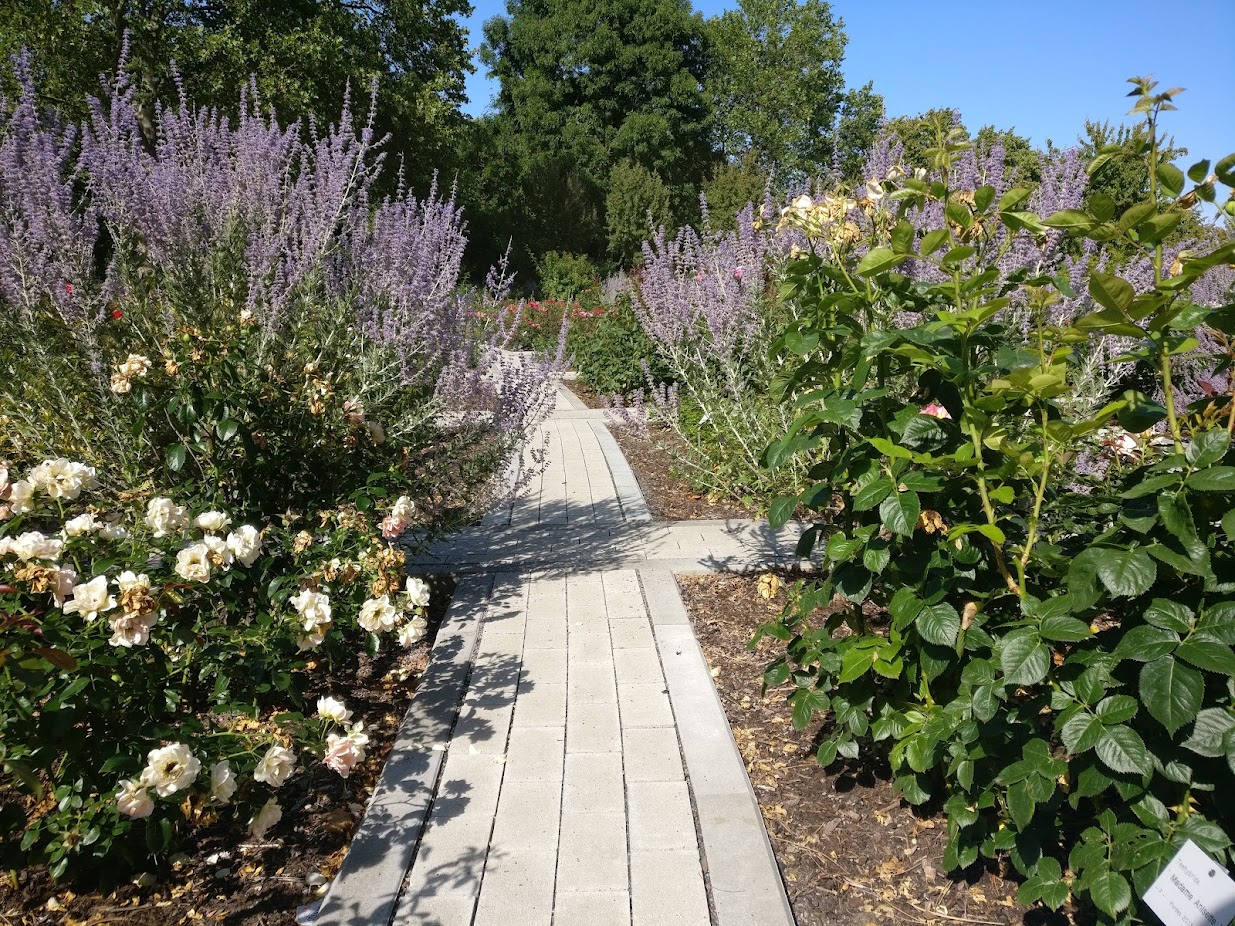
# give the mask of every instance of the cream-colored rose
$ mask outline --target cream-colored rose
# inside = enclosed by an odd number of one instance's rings
[[[238,785],[228,760],[223,760],[214,764],[211,769],[211,799],[222,804],[228,804],[237,789]]]
[[[223,512],[215,511],[208,511],[200,514],[193,521],[194,526],[204,531],[217,534],[231,524],[231,518]]]
[[[320,717],[331,720],[342,726],[352,718],[352,711],[347,708],[341,700],[329,696],[317,699],[317,712]]]
[[[392,630],[397,623],[400,615],[398,611],[392,604],[388,595],[384,595],[378,598],[366,601],[359,612],[358,623],[366,630],[375,634],[379,634]]]
[[[144,786],[153,788],[159,796],[166,796],[191,787],[201,769],[201,762],[194,757],[188,746],[182,743],[173,743],[169,745],[151,750],[148,755],[147,765],[141,776],[141,782]]]
[[[109,641],[110,645],[118,647],[129,648],[146,645],[150,638],[150,631],[157,622],[157,614],[153,612],[127,613],[109,620],[109,625],[113,633]]]
[[[332,620],[332,611],[328,595],[305,589],[289,600],[293,607],[297,610],[306,631],[311,632],[321,625],[329,625]]]
[[[63,552],[64,544],[60,539],[47,537],[39,531],[29,531],[21,534],[11,540],[9,547],[9,552],[24,561],[34,560],[58,560]]]
[[[62,609],[66,613],[80,613],[85,620],[92,622],[102,614],[116,607],[117,599],[109,594],[106,576],[98,576],[87,583],[76,585],[72,588],[73,599],[66,602]]]
[[[159,538],[181,532],[189,524],[184,508],[176,505],[170,498],[156,497],[148,503],[145,519],[146,525],[151,528],[154,537]]]
[[[206,534],[202,540],[202,544],[207,548],[209,561],[213,567],[226,571],[232,565],[234,558],[233,552],[223,538],[212,534]]]
[[[249,822],[248,828],[251,835],[255,838],[260,840],[265,838],[268,831],[282,819],[283,813],[277,802],[272,797],[262,807]]]
[[[405,647],[409,647],[423,640],[427,634],[428,623],[423,617],[416,617],[403,626],[398,635],[398,642]]]
[[[62,458],[44,461],[32,469],[29,478],[32,483],[52,498],[76,499],[82,490],[97,487],[96,468]]]
[[[148,817],[154,809],[154,803],[147,789],[138,781],[125,779],[120,782],[120,788],[117,794],[117,805],[120,812],[130,818],[137,819]]]
[[[204,583],[209,581],[211,573],[210,549],[203,543],[194,543],[180,550],[177,556],[176,573],[187,581]]]
[[[56,572],[51,591],[56,607],[63,608],[66,601],[72,594],[73,587],[78,577],[76,570],[70,566],[61,566]]]
[[[117,368],[120,375],[131,379],[144,377],[151,367],[151,362],[148,357],[138,354],[129,354],[125,361],[121,364]]]
[[[252,565],[260,554],[261,550],[261,535],[254,526],[244,525],[228,534],[227,545],[237,560],[247,567]]]
[[[414,577],[406,579],[405,592],[408,607],[427,607],[430,600],[429,588],[423,580]]]
[[[349,733],[349,735],[329,734],[327,740],[327,748],[324,758],[324,764],[345,779],[349,777],[352,769],[365,758],[365,746],[369,738],[357,729],[356,734]]]
[[[64,531],[67,536],[74,537],[82,536],[95,532],[102,526],[92,513],[86,512],[64,523]]]
[[[19,515],[34,509],[33,499],[35,488],[34,483],[24,480],[20,480],[11,484],[9,495],[9,507],[13,515]]]
[[[117,373],[112,375],[110,382],[110,388],[113,393],[119,395],[124,395],[130,392],[132,387],[132,383],[130,379],[122,374]]]
[[[276,745],[271,747],[257,765],[254,772],[255,780],[265,783],[275,788],[281,787],[291,776],[295,770],[296,756],[292,751],[284,747]]]

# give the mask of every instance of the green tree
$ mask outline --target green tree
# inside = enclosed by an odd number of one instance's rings
[[[674,215],[684,215],[693,207],[695,191],[713,157],[708,132],[708,110],[702,91],[705,66],[704,23],[685,0],[602,0],[585,4],[575,0],[507,0],[507,15],[487,21],[481,59],[499,82],[497,108],[519,150],[519,185],[505,194],[520,197],[541,226],[531,231],[542,239],[532,253],[553,249],[602,257],[608,244],[604,212],[610,173],[624,159],[658,175],[670,191]],[[562,204],[572,198],[573,219],[562,214]]]
[[[18,0],[0,5],[0,54],[30,50],[40,91],[70,116],[82,116],[87,96],[98,92],[98,74],[113,77],[122,63],[126,36],[128,43],[127,68],[136,81],[148,119],[153,101],[176,95],[176,74],[193,102],[233,111],[244,85],[253,77],[263,103],[273,105],[284,119],[311,115],[323,123],[338,120],[343,91],[350,84],[354,95],[366,94],[371,79],[380,79],[378,130],[392,133],[397,151],[437,152],[461,130],[464,74],[472,69],[464,29],[456,17],[471,13],[467,0],[101,0]],[[408,165],[415,173],[421,162]]]
[[[868,179],[862,176],[867,155],[883,124],[885,109],[883,96],[874,92],[872,83],[868,82],[865,86],[848,90],[843,99],[834,139],[834,163],[840,171],[842,179],[851,185],[857,185]]]
[[[609,179],[609,190],[606,200],[606,216],[609,256],[620,265],[628,265],[640,253],[643,242],[649,239],[654,228],[670,225],[671,219],[670,196],[668,188],[657,174],[628,159],[624,159],[614,166]]]
[[[713,56],[705,86],[713,108],[716,139],[723,154],[730,159],[740,159],[750,151],[756,152],[765,170],[776,174],[778,180],[802,178],[818,172],[832,157],[832,132],[844,99],[844,81],[841,68],[846,42],[842,21],[834,19],[830,5],[822,0],[740,0],[738,8],[708,22]]]
[[[703,193],[706,200],[711,228],[720,231],[737,229],[737,215],[749,204],[761,205],[769,179],[753,151],[740,161],[724,162],[715,166],[711,176],[703,185]]]

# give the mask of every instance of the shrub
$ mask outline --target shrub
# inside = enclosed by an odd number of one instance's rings
[[[599,300],[600,275],[596,267],[586,255],[577,255],[555,251],[547,251],[536,263],[541,298],[546,300],[594,302]]]
[[[758,229],[751,206],[739,216],[737,231],[698,233],[688,226],[670,240],[663,229],[644,248],[644,267],[637,278],[632,310],[653,346],[667,383],[651,382],[650,401],[658,418],[686,442],[687,454],[681,461],[684,475],[703,490],[749,502],[782,488],[798,487],[807,466],[789,465],[772,474],[760,465],[764,447],[787,427],[793,415],[777,401],[770,386],[776,371],[766,348],[782,320],[783,305],[771,291],[776,248],[770,236]]]
[[[382,160],[370,128],[355,132],[346,105],[337,128],[307,136],[303,126],[283,127],[245,100],[237,124],[182,103],[158,110],[154,150],[146,150],[132,88],[121,81],[109,99],[93,101],[90,121],[78,131],[38,112],[27,77],[21,98],[2,104],[8,118],[0,130],[0,298],[9,316],[0,351],[0,370],[23,389],[0,391],[1,451],[27,462],[71,452],[131,487],[148,478],[190,480],[236,511],[259,516],[331,503],[363,485],[372,473],[387,474],[391,488],[406,479],[409,460],[421,460],[425,501],[450,477],[430,451],[443,441],[468,451],[469,501],[462,516],[474,516],[489,500],[490,482],[543,406],[543,372],[527,364],[498,376],[500,339],[476,340],[469,319],[473,306],[455,290],[465,236],[458,208],[432,190],[421,200],[402,189],[378,203],[369,200]]]
[[[588,385],[599,394],[625,396],[647,388],[649,378],[656,384],[671,380],[671,373],[661,361],[652,342],[639,323],[631,304],[630,295],[623,293],[611,306],[597,306],[589,311],[589,317],[573,322],[566,343],[573,367]]]
[[[801,415],[768,452],[768,463],[814,453],[813,486],[773,504],[773,523],[781,524],[798,505],[838,509],[829,532],[821,521],[802,535],[800,554],[821,547],[821,575],[800,589],[799,605],[762,630],[786,641],[786,654],[767,670],[769,684],[793,680],[793,720],[804,727],[818,711],[831,717],[817,757],[824,765],[874,749],[888,756],[899,793],[912,804],[941,804],[948,817],[947,868],[966,868],[981,857],[1006,859],[1024,878],[1020,900],[1058,908],[1071,896],[1091,902],[1104,922],[1130,923],[1137,914],[1136,900],[1187,838],[1225,863],[1230,859],[1235,817],[1220,791],[1235,769],[1235,457],[1229,436],[1235,408],[1231,377],[1210,367],[1210,393],[1186,408],[1179,401],[1178,362],[1205,337],[1226,350],[1235,307],[1204,304],[1207,280],[1235,257],[1230,238],[1167,263],[1162,241],[1197,199],[1214,200],[1216,182],[1235,187],[1235,157],[1196,164],[1185,174],[1157,158],[1157,118],[1175,94],[1138,78],[1136,112],[1145,113],[1150,196],[1119,217],[1100,203],[1041,216],[1025,207],[1031,188],[959,187],[955,168],[966,142],[937,126],[934,178],[908,176],[894,164],[856,199],[839,196],[800,203],[786,217],[810,246],[787,272],[802,315],[776,343],[790,370],[784,386]],[[1004,259],[1061,233],[1100,244],[1116,239],[1148,261],[1151,272],[1138,289],[1128,277],[1091,266],[1078,276],[1090,301],[1060,264],[1007,267]],[[1121,358],[1158,382],[1162,403],[1135,391],[1114,392],[1100,408],[1068,400],[1088,356],[1111,356],[1109,338],[1119,338]],[[1086,482],[1079,451],[1127,458],[1101,482]],[[1129,151],[1102,151],[1090,171]],[[910,216],[935,215],[915,229]]]
[[[229,513],[146,491],[117,500],[117,486],[85,463],[53,458],[21,475],[0,463],[0,659],[7,681],[0,689],[0,762],[11,781],[27,793],[32,811],[27,817],[17,802],[7,804],[0,825],[0,849],[9,868],[44,859],[56,877],[109,863],[128,867],[146,855],[169,855],[185,820],[206,813],[232,814],[260,837],[279,815],[278,788],[311,755],[346,778],[368,740],[339,704],[314,707],[303,697],[316,669],[329,664],[353,665],[366,631],[410,645],[425,635],[427,591],[419,579],[403,580],[403,558],[352,501],[303,519],[292,515],[265,527],[233,522]],[[392,539],[406,530],[414,505],[404,496],[391,507],[380,528]],[[273,707],[290,702],[295,708],[275,714]]]

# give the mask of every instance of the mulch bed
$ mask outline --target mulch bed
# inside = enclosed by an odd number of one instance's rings
[[[682,594],[755,790],[799,926],[854,926],[916,924],[1025,924],[1058,926],[1069,921],[1016,903],[1017,883],[979,866],[959,877],[945,874],[940,863],[947,843],[945,816],[917,813],[894,793],[887,764],[875,761],[820,766],[814,761],[821,721],[802,731],[794,730],[785,698],[790,688],[774,689],[760,696],[763,669],[778,655],[779,641],[766,638],[753,653],[746,647],[760,625],[778,616],[785,604],[784,584],[770,600],[760,597],[757,576],[678,576]]]
[[[371,737],[366,759],[346,781],[314,759],[277,792],[285,815],[262,842],[254,842],[243,829],[247,821],[229,817],[196,825],[180,839],[184,854],[163,860],[152,884],[142,887],[128,880],[111,890],[87,882],[53,884],[42,866],[24,869],[0,884],[0,923],[4,926],[105,926],[170,926],[185,923],[220,923],[229,926],[291,926],[299,908],[314,903],[324,892],[324,884],[336,873],[386,759],[406,709],[427,666],[432,642],[453,594],[454,579],[444,576],[425,577],[431,588],[428,638],[410,649],[388,644],[374,657],[362,653],[357,672],[323,677],[310,695],[312,700],[329,693],[342,698]],[[0,792],[0,801],[13,797]]]
[[[647,438],[629,429],[611,426],[610,430],[632,469],[653,517],[658,520],[748,519],[757,517],[757,513],[729,498],[716,498],[692,489],[678,474],[683,445],[679,437],[668,429],[655,427]],[[609,409],[609,403],[580,380],[568,383],[569,390],[591,409]]]

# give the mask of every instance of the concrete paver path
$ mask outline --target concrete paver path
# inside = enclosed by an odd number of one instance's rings
[[[550,463],[517,500],[464,535],[433,550],[412,568],[455,572],[461,578],[424,677],[351,849],[319,913],[318,926],[361,924],[416,926],[779,926],[793,921],[753,793],[679,595],[672,571],[761,568],[791,560],[797,529],[774,533],[754,522],[652,523],[636,481],[601,418],[563,390],[556,412],[544,425]]]

